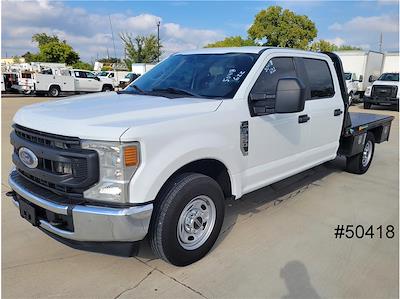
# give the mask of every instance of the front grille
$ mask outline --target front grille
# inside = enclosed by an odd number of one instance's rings
[[[395,98],[397,94],[397,86],[378,85],[373,85],[371,95],[373,97],[391,98]]]
[[[38,131],[26,128],[19,125],[14,125],[14,132],[11,133],[11,142],[14,146],[13,161],[20,175],[31,182],[47,189],[57,194],[70,198],[83,198],[83,192],[89,188],[97,182],[99,174],[98,156],[96,151],[81,148],[79,138],[62,136]],[[20,160],[18,151],[21,147],[25,147],[31,150],[37,156],[38,162],[37,166],[33,169],[28,167]]]
[[[15,124],[13,126],[17,136],[31,142],[53,148],[68,149],[80,149],[80,139],[75,137],[69,137],[53,134],[46,133],[34,130]]]

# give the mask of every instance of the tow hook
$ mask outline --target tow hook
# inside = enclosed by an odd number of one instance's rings
[[[15,197],[16,196],[16,192],[14,191],[8,191],[8,193],[7,191],[5,195],[9,197]]]

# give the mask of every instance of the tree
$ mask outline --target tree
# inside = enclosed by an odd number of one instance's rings
[[[107,63],[111,64],[115,63],[119,63],[122,61],[118,58],[111,57],[107,58],[102,58],[97,60],[102,63]]]
[[[337,51],[341,51],[356,50],[364,50],[360,47],[356,47],[347,45],[341,45],[343,46],[339,46],[337,50]]]
[[[132,63],[152,63],[156,62],[161,54],[162,45],[160,43],[160,49],[158,48],[157,37],[153,34],[146,36],[139,35],[134,38],[131,34],[125,33],[121,33],[120,37],[123,42],[126,59],[125,57],[124,61],[126,65],[130,70]]]
[[[55,35],[50,36],[45,33],[37,33],[32,36],[32,40],[38,44],[39,52],[35,53],[26,52],[22,57],[24,57],[26,62],[44,62],[65,63],[69,65],[72,65],[79,62],[79,54],[73,50],[73,48],[64,40],[62,41]]]
[[[363,50],[360,48],[346,45],[338,46],[328,41],[324,40],[321,39],[321,40],[313,42],[309,47],[309,50],[313,51],[326,52],[338,51],[353,50]]]
[[[79,56],[77,52],[75,52],[71,46],[63,42],[52,41],[42,45],[39,49],[39,53],[43,58],[47,62],[65,63],[68,65],[76,64],[79,60]]]
[[[317,30],[315,24],[306,15],[298,15],[287,9],[283,10],[281,6],[272,6],[267,9],[260,12],[255,16],[254,22],[248,30],[249,38],[263,42],[263,45],[272,46],[293,48],[306,49],[308,45],[317,35]]]
[[[337,48],[337,46],[336,45],[325,40],[320,40],[312,43],[309,48],[311,51],[324,52],[331,52],[336,50]]]
[[[255,46],[257,45],[254,40],[247,38],[248,39],[244,39],[240,36],[235,36],[231,37],[228,37],[221,41],[216,41],[218,42],[211,43],[205,46],[206,48],[221,47],[234,47],[251,46]]]
[[[59,38],[55,35],[50,36],[45,33],[37,33],[32,36],[32,40],[33,42],[37,42],[39,48],[44,45],[51,42],[60,42]],[[64,42],[65,44],[65,41]]]
[[[90,70],[90,71],[93,70],[93,65],[82,61],[79,61],[75,63],[71,66],[75,69]]]

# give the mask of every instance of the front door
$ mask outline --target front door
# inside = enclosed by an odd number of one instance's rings
[[[247,169],[244,176],[244,193],[246,193],[280,180],[293,174],[306,167],[309,162],[304,157],[305,153],[310,147],[309,123],[306,119],[307,111],[292,113],[275,114],[275,99],[278,80],[282,78],[297,77],[294,58],[290,57],[281,57],[277,56],[269,59],[265,64],[250,93],[254,95],[260,94],[265,96],[268,108],[264,115],[254,116],[249,119],[249,135],[248,162]]]

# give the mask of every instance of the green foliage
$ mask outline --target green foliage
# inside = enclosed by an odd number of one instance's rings
[[[231,37],[228,37],[221,41],[218,41],[214,43],[211,43],[205,46],[206,48],[221,47],[233,47],[252,46],[256,46],[257,44],[251,39],[244,39],[240,36],[235,36]]]
[[[99,62],[104,63],[112,64],[115,63],[119,63],[122,61],[118,58],[111,57],[107,58],[103,58],[98,60]]]
[[[272,6],[267,9],[260,12],[256,15],[254,22],[248,31],[249,37],[254,40],[264,41],[263,45],[272,46],[294,48],[307,49],[308,45],[317,35],[317,30],[315,24],[306,15],[298,15],[287,9],[283,10],[281,6]]]
[[[51,41],[39,47],[39,55],[43,55],[45,62],[65,63],[68,65],[73,65],[79,61],[79,56],[77,52],[75,52],[71,46],[63,42]]]
[[[309,50],[313,51],[322,52],[342,51],[351,50],[363,50],[360,48],[351,46],[341,45],[343,46],[338,46],[325,40],[314,41],[309,47]]]
[[[356,47],[347,45],[341,45],[343,46],[339,46],[336,51],[341,51],[356,50],[364,50],[360,47]]]
[[[101,69],[103,71],[112,71],[112,66],[108,65],[104,65]]]
[[[32,36],[32,41],[38,43],[39,48],[44,45],[51,42],[60,42],[59,38],[55,35],[50,36],[45,33],[37,33]],[[64,42],[65,44],[65,41]]]
[[[58,37],[55,35],[50,36],[45,33],[37,33],[32,36],[32,40],[38,43],[39,53],[32,53],[28,52],[21,56],[25,58],[26,62],[44,62],[65,63],[69,65],[72,65],[79,62],[79,57],[78,53],[74,51],[72,47],[65,42],[67,41],[60,41]]]
[[[126,59],[125,57],[124,61],[126,65],[130,70],[132,63],[152,63],[156,62],[161,54],[162,45],[160,43],[160,50],[158,47],[157,41],[157,37],[154,35],[143,36],[141,35],[134,37],[130,34],[125,34],[121,33],[120,37],[123,42]]]
[[[82,61],[79,61],[75,63],[71,66],[75,69],[89,70],[92,71],[93,69],[93,65],[90,64]]]

